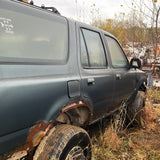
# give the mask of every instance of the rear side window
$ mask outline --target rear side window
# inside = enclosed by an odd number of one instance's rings
[[[106,68],[106,59],[104,49],[100,35],[98,32],[93,31],[85,29],[82,29],[80,35],[81,33],[80,39],[81,37],[81,58],[82,64],[85,68],[87,66],[91,68]]]
[[[65,63],[67,58],[68,34],[67,22],[64,18],[55,16],[44,12],[47,18],[42,18],[38,13],[32,14],[27,14],[27,12],[21,13],[21,12],[2,9],[0,7],[0,61],[19,62],[46,62]],[[38,10],[34,11],[35,12]]]
[[[109,50],[112,63],[112,66],[116,68],[120,67],[124,68],[122,67],[128,67],[128,62],[121,48],[116,40],[108,36],[105,36],[106,41],[108,45]]]

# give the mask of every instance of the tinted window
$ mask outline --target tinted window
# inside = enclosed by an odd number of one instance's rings
[[[117,41],[110,37],[106,36],[105,36],[107,44],[108,42],[108,46],[110,53],[110,55],[113,67],[126,67],[128,66],[128,62],[122,50],[117,42]]]
[[[84,37],[83,41],[84,41],[81,46],[82,47],[84,47],[83,43],[84,44],[85,43],[87,48],[88,56],[89,67],[98,68],[102,68],[106,67],[106,59],[103,45],[101,39],[100,34],[97,32],[92,31],[84,29],[82,29],[82,32]],[[85,56],[83,52],[82,53],[82,64],[84,63],[83,60],[84,62],[86,57],[87,59],[86,53]],[[83,37],[81,35],[81,42]],[[83,48],[80,50],[83,51],[83,49]]]
[[[57,18],[57,16],[51,15],[48,14],[48,19],[43,18],[32,15],[1,9],[0,10],[0,61],[14,61],[18,62],[29,61],[34,61],[49,62],[47,61],[64,62],[67,57],[67,24],[66,20],[61,17]]]

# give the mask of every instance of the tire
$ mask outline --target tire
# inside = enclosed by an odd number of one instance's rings
[[[133,126],[144,127],[143,114],[142,114],[144,109],[145,103],[145,93],[142,91],[138,91],[137,95],[136,96],[134,101],[128,106],[127,117],[127,125],[130,126],[130,125]]]
[[[49,136],[44,137],[41,142],[37,149],[33,158],[33,160],[80,160],[78,159],[85,160],[91,160],[91,145],[89,136],[87,132],[83,129],[79,127],[68,125],[59,125],[52,129],[51,130],[48,135]]]

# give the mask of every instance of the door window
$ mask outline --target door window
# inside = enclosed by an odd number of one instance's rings
[[[100,35],[98,32],[91,31],[86,29],[82,29],[80,34],[81,42],[81,58],[82,64],[85,68],[86,66],[92,68],[106,68],[106,59],[104,49]]]
[[[105,37],[106,41],[108,45],[109,50],[112,63],[113,67],[117,67],[115,68],[122,67],[126,67],[128,66],[128,62],[126,57],[125,57],[124,53],[116,40],[110,37],[106,36]]]

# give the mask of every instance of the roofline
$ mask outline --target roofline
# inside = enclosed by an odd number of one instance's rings
[[[6,1],[11,1],[15,3],[19,3],[27,6],[33,8],[38,9],[40,11],[46,12],[50,14],[54,14],[61,17],[65,18],[66,20],[74,22],[84,26],[86,26],[86,28],[91,28],[103,33],[111,37],[115,38],[115,36],[114,36],[108,32],[94,26],[84,23],[78,21],[70,18],[68,18],[62,15],[58,14],[46,9],[44,9],[44,6],[41,6],[33,5],[29,3],[23,1],[15,0],[8,0]]]
[[[43,5],[42,6],[38,6],[31,3],[23,2],[25,1],[15,0],[7,0],[10,1],[24,5],[38,9],[42,11],[43,11],[53,14],[61,16],[61,15],[55,7],[47,7]],[[48,9],[52,9],[52,10],[54,9],[58,12],[54,12]],[[64,17],[63,15],[62,17]]]
[[[91,29],[96,30],[105,34],[108,36],[115,38],[117,38],[110,33],[104,30],[94,26],[81,22],[74,20],[77,24],[82,25],[85,27],[86,25],[86,28],[91,28],[89,29],[93,28]]]

